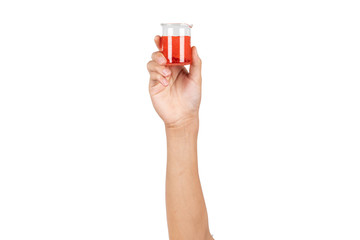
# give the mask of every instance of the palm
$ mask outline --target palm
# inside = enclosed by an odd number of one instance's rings
[[[201,87],[199,82],[194,80],[187,70],[184,66],[174,66],[169,68],[172,73],[169,79],[169,84],[166,88],[158,82],[154,85],[149,88],[150,93],[153,105],[159,116],[163,119],[165,123],[173,123],[178,121],[187,116],[190,116],[197,113],[200,104],[201,94]]]

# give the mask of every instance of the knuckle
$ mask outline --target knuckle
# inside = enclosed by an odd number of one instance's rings
[[[149,61],[147,64],[147,69],[150,70],[151,69],[152,61]]]
[[[166,68],[164,66],[158,65],[157,65],[156,69],[159,73],[163,73],[161,72]]]
[[[153,79],[157,76],[154,76],[154,72],[150,72],[150,78]]]
[[[157,80],[160,81],[162,80],[162,76],[158,74],[157,76]]]
[[[157,81],[160,81],[161,80],[161,76],[159,74],[155,74],[157,75],[153,78]]]
[[[150,79],[154,81],[158,81],[160,79],[158,74],[154,72],[150,73]]]
[[[159,56],[159,52],[154,52],[152,55],[153,60],[154,59]]]

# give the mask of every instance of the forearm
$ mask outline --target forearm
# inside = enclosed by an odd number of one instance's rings
[[[168,224],[170,240],[181,239],[192,240],[190,239],[203,240],[212,239],[209,232],[207,212],[198,173],[197,152],[197,139],[199,123],[197,118],[179,127],[166,127],[167,143],[167,163],[166,186],[166,200]]]

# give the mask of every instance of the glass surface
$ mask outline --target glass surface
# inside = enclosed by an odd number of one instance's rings
[[[191,63],[191,29],[192,25],[181,23],[168,23],[164,24],[161,24],[163,28],[163,35],[161,38],[161,48],[164,55],[167,60],[167,65],[187,65]]]

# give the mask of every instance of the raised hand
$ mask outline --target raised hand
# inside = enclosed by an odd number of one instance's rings
[[[155,109],[164,122],[167,127],[177,127],[185,125],[195,119],[198,119],[198,115],[201,98],[201,60],[198,55],[196,47],[192,47],[192,60],[189,73],[184,66],[166,66],[166,59],[163,54],[159,51],[152,54],[152,60],[148,62],[147,67],[150,74],[149,90],[152,102]],[[156,36],[154,40],[157,47],[160,50],[160,36]]]

